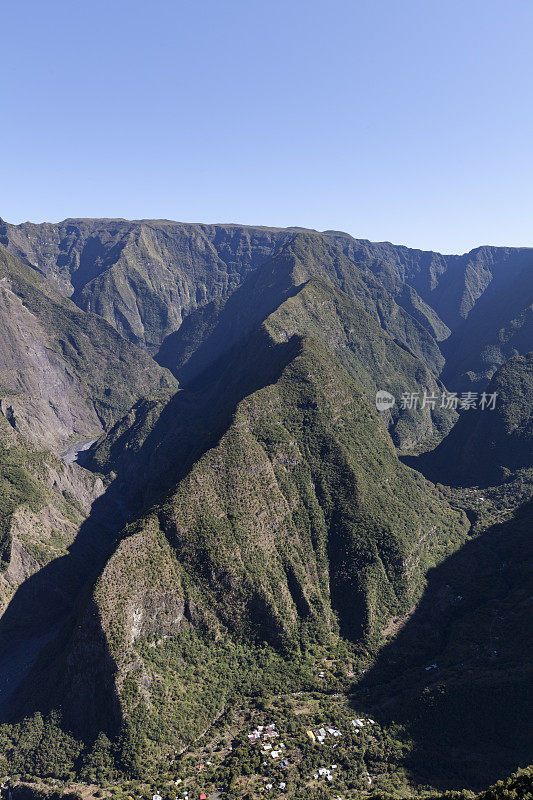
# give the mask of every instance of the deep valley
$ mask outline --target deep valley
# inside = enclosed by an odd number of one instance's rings
[[[338,231],[190,224],[158,220],[69,219],[57,224],[0,224],[0,769],[15,800],[108,797],[116,800],[290,798],[361,800],[365,798],[433,798],[494,800],[533,797],[533,621],[533,248],[481,247],[457,257],[357,239]],[[378,391],[394,398],[386,408],[375,405]]]

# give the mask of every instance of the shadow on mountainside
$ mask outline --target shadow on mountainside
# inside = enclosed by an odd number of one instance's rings
[[[58,632],[71,613],[76,601],[86,584],[92,582],[112,550],[117,534],[127,521],[129,515],[115,486],[111,484],[107,491],[93,503],[90,514],[81,527],[67,554],[50,562],[19,586],[0,621],[0,716],[6,717],[9,707],[40,651]]]
[[[286,343],[276,345],[261,329],[254,338],[254,346],[239,353],[229,369],[201,394],[178,392],[165,407],[138,452],[126,458],[122,469],[103,495],[94,502],[91,511],[66,555],[51,562],[29,578],[19,587],[0,621],[0,719],[17,720],[38,710],[44,712],[61,707],[65,725],[85,739],[102,730],[115,734],[120,724],[120,710],[114,686],[115,668],[91,593],[95,580],[115,548],[119,534],[128,522],[176,485],[192,466],[227,430],[237,405],[244,397],[274,381],[300,348],[297,336]],[[82,650],[73,655],[71,645],[77,627],[76,648]]]
[[[238,405],[244,398],[272,383],[276,382],[284,369],[300,350],[300,337],[294,336],[287,342],[275,343],[266,331],[261,327],[244,342],[237,343],[201,373],[192,384],[174,395],[143,431],[143,414],[149,415],[140,408],[139,417],[112,441],[107,467],[117,473],[116,485],[122,498],[127,502],[132,514],[137,514],[154,504],[161,496],[175,488],[205,452],[216,445],[228,428]]]
[[[420,603],[394,639],[381,651],[373,667],[357,687],[353,699],[354,708],[365,707],[381,721],[403,724],[415,744],[406,764],[420,782],[443,788],[480,788],[530,763],[533,753],[533,732],[530,724],[533,706],[533,501],[523,505],[512,521],[496,525],[467,544],[428,574],[427,588]]]

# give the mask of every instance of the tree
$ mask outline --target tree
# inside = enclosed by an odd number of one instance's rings
[[[115,766],[112,749],[112,743],[102,731],[98,736],[86,758],[81,773],[81,777],[88,782],[95,782],[101,784],[112,778],[115,770]]]

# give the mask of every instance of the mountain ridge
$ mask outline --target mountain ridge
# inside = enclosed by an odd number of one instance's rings
[[[147,798],[176,791],[177,775],[191,796],[222,785],[229,798],[263,796],[265,779],[288,785],[287,796],[330,797],[325,777],[312,777],[325,761],[340,770],[331,791],[347,798],[402,796],[466,786],[476,789],[516,769],[527,754],[527,659],[518,642],[527,629],[531,463],[531,252],[526,248],[480,248],[458,257],[357,240],[342,232],[151,221],[69,219],[57,224],[11,226],[0,220],[0,687],[0,765],[5,774],[90,780]],[[270,722],[275,721],[287,746],[278,763],[248,740],[247,729]],[[446,407],[447,389],[495,392],[498,398],[495,410]],[[377,391],[386,391],[396,401],[378,413]],[[498,748],[498,714],[509,742]],[[416,396],[432,402],[411,405],[403,399]],[[468,696],[479,698],[480,709],[468,709]],[[500,708],[521,698],[515,711]]]

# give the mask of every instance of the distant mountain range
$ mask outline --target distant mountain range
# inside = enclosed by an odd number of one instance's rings
[[[342,743],[331,754],[344,769],[340,793],[347,798],[368,796],[367,774],[378,797],[483,786],[533,761],[530,732],[531,640],[531,504],[533,480],[533,249],[482,247],[458,257],[354,239],[345,232],[143,221],[70,219],[58,224],[0,224],[0,711],[0,771],[10,775],[111,784],[142,780],[145,794],[170,779],[169,762],[178,766],[191,793],[200,791],[203,776],[185,777],[187,758],[208,760],[211,791],[222,785],[227,797],[259,797],[268,772],[239,739],[249,720],[267,718],[284,696],[288,766],[276,768],[290,796],[330,797],[325,788],[307,783],[306,770],[320,761],[306,732],[320,712],[342,727],[344,717],[330,708],[332,699],[380,721],[374,737]],[[388,408],[375,408],[378,390],[392,398]],[[287,698],[304,697],[296,712]]]
[[[14,226],[0,220],[0,242],[10,253],[42,273],[82,309],[103,316],[121,335],[154,355],[191,312],[231,295],[244,278],[288,242],[299,229],[279,229],[230,225],[206,225],[177,223],[168,221],[72,220],[57,224],[25,224]],[[355,264],[363,280],[377,279],[377,284],[431,336],[431,343],[419,329],[427,359],[439,370],[444,363],[435,343],[445,342],[447,384],[450,388],[468,383],[483,384],[510,356],[531,350],[531,267],[533,248],[480,247],[463,256],[449,256],[394,245],[357,240],[342,232],[328,231],[321,235]],[[333,281],[350,294],[350,276],[341,273]],[[462,362],[469,347],[468,363]]]

